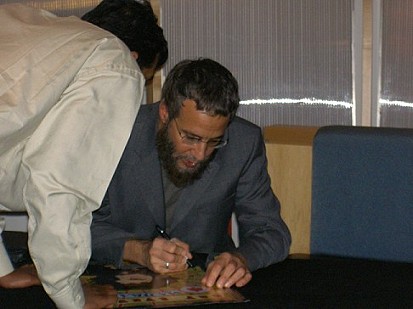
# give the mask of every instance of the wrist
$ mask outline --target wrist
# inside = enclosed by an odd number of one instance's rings
[[[145,267],[148,267],[148,262],[149,247],[151,242],[142,240],[131,239],[126,241],[124,246],[123,255],[123,260],[127,262],[134,263],[141,265]]]
[[[240,259],[242,263],[246,266],[248,265],[247,259],[246,259],[244,255],[237,251],[234,251],[230,253],[234,254],[233,255]]]

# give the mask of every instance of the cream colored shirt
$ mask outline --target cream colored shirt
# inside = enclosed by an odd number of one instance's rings
[[[84,298],[79,278],[87,265],[91,253],[90,234],[91,212],[99,207],[127,141],[144,93],[144,78],[126,46],[111,34],[75,17],[59,18],[50,13],[15,4],[0,6],[0,201],[3,210],[27,211],[29,216],[28,230],[30,252],[46,291],[59,308],[83,308]],[[11,271],[0,240],[0,275],[5,275]]]

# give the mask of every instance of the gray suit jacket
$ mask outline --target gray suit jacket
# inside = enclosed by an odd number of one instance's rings
[[[236,117],[227,128],[229,143],[224,147],[218,150],[215,157],[201,178],[182,190],[171,224],[170,236],[178,238],[189,244],[191,252],[207,253],[211,256],[222,251],[238,251],[246,257],[250,270],[261,268],[281,260],[287,257],[291,240],[288,229],[280,216],[280,206],[271,189],[264,144],[260,128],[246,120]],[[92,227],[92,259],[100,263],[122,264],[122,252],[125,241],[132,238],[148,240],[158,236],[154,225],[165,226],[165,213],[161,169],[155,142],[159,104],[149,104],[141,107],[129,140],[100,209],[95,212]],[[236,249],[227,229],[232,212],[235,212],[239,227],[240,246]]]

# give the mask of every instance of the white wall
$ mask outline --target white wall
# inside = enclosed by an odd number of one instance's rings
[[[5,217],[5,231],[14,231],[27,232],[27,225],[28,219],[27,215],[23,214],[19,215],[13,214],[7,214],[2,213],[1,216]]]

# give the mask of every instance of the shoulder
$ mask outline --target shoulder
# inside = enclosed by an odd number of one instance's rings
[[[140,107],[137,117],[136,116],[135,126],[143,126],[147,127],[150,123],[151,124],[155,125],[158,117],[159,105],[159,103],[152,103],[148,104],[142,104]]]
[[[138,114],[135,120],[130,139],[130,143],[136,143],[137,140],[145,139],[148,144],[150,141],[156,134],[156,129],[157,121],[158,117],[159,103],[153,103],[151,104],[143,104],[140,106]]]
[[[141,105],[138,115],[138,117],[143,118],[144,118],[149,115],[156,114],[158,113],[159,107],[159,102],[156,103],[144,104]]]
[[[264,143],[261,128],[251,122],[239,117],[235,117],[228,127],[226,134],[227,134],[228,144],[217,152],[217,159],[227,161],[238,162],[248,160],[253,156],[264,154]]]
[[[31,65],[45,61],[50,66],[52,62],[52,68],[45,68],[51,74],[64,64],[67,68],[66,75],[71,74],[70,69],[76,70],[82,62],[85,66],[94,67],[104,66],[111,68],[122,65],[127,67],[129,71],[139,71],[137,64],[130,55],[129,49],[116,36],[105,30],[74,16],[64,17],[59,17],[47,11],[37,9],[20,4],[0,5],[0,41],[6,41],[9,37],[14,37],[14,44],[4,44],[0,46],[0,51],[2,58],[6,57],[7,61],[3,59],[2,63],[16,63],[22,59],[27,59]],[[133,76],[138,74],[133,72]]]
[[[262,131],[260,127],[249,121],[243,118],[239,117],[236,116],[231,122],[228,128],[229,137],[231,140],[231,136],[240,137],[240,138],[249,139],[260,139],[262,136]]]
[[[82,20],[78,17],[74,16],[57,16],[48,11],[31,7],[20,3],[13,4],[8,4],[0,5],[0,21],[2,25],[1,32],[18,33],[20,35],[15,37],[19,40],[21,36],[30,36],[27,38],[36,41],[41,38],[52,38],[58,40],[57,44],[66,40],[66,36],[73,36],[73,38],[80,36],[84,33],[91,33],[90,35],[99,38],[110,37],[114,37],[112,34],[92,24]]]

